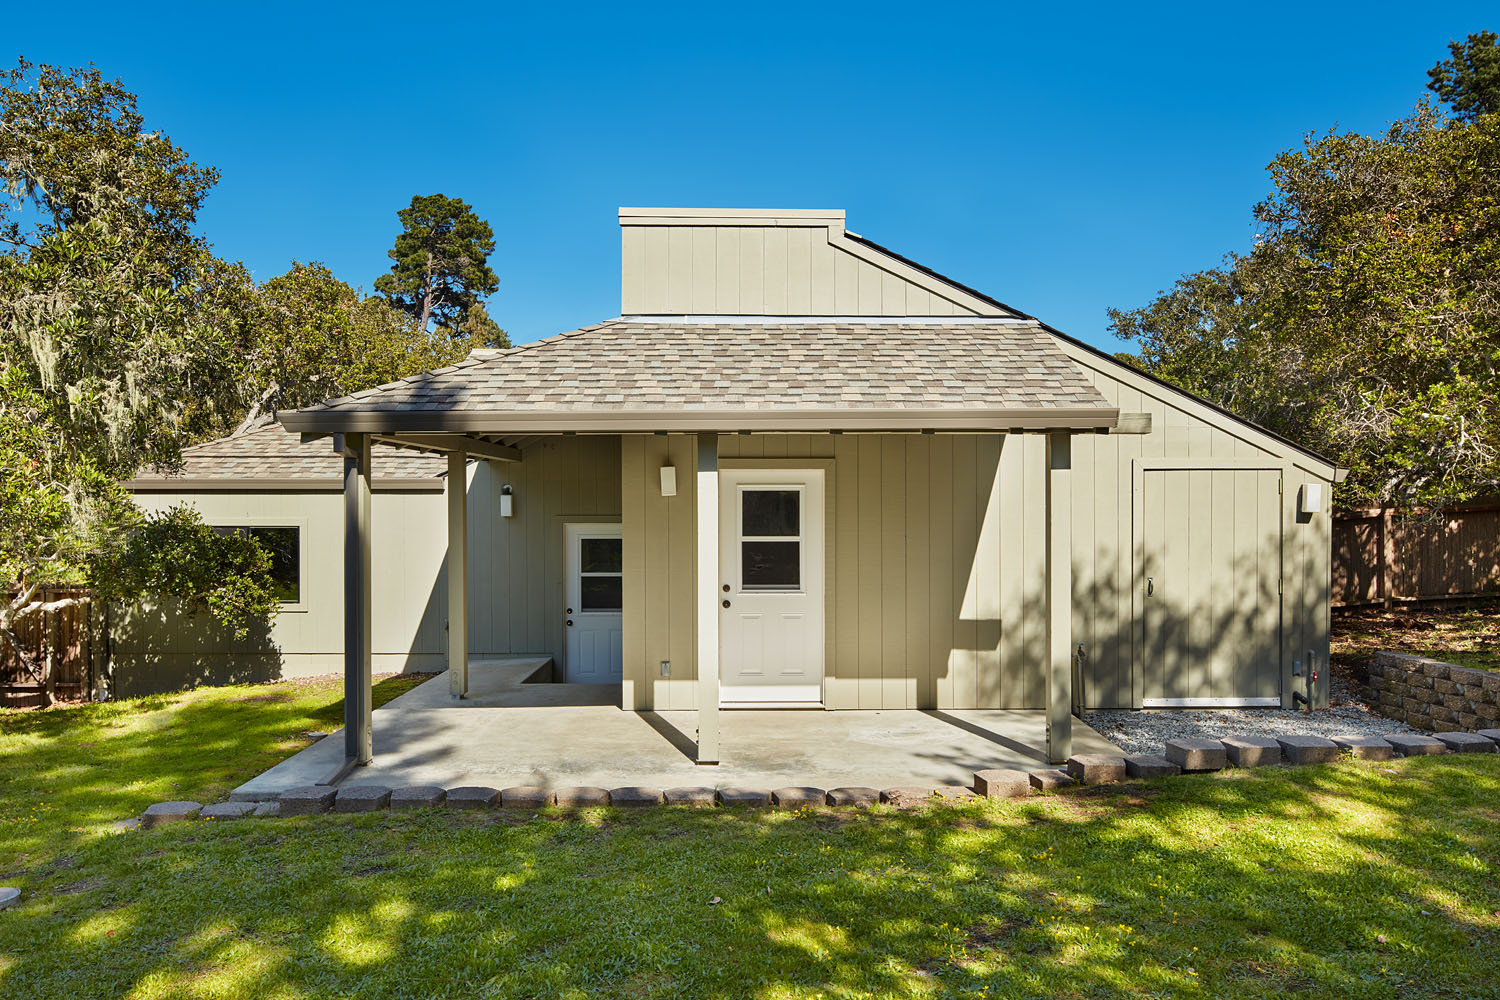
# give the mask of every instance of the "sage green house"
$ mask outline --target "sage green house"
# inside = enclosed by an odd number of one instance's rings
[[[444,619],[451,692],[463,696],[470,658],[527,655],[551,658],[558,681],[617,685],[622,710],[698,712],[698,759],[720,759],[718,713],[742,707],[909,710],[1003,708],[1047,711],[1051,757],[1065,757],[1074,709],[1326,704],[1329,625],[1329,489],[1342,473],[1331,463],[845,229],[840,211],[622,209],[621,316],[507,351],[478,351],[456,365],[279,417],[301,446],[342,456],[341,537],[334,551],[342,561],[341,650],[348,687],[347,756],[370,758],[369,673],[392,597],[383,549],[415,537],[437,571],[426,614]],[[444,516],[383,501],[375,454],[392,447],[446,457]]]

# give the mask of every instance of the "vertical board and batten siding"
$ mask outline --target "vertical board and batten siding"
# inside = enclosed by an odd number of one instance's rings
[[[832,316],[972,316],[975,310],[834,245],[828,225],[634,225],[622,219],[622,314]]]
[[[620,439],[612,435],[543,438],[525,447],[520,463],[478,462],[470,468],[468,560],[470,575],[468,624],[470,650],[474,656],[531,654],[553,656],[560,676],[565,668],[565,592],[564,525],[569,522],[619,522],[621,513]],[[501,488],[512,487],[513,517],[499,516]]]
[[[727,435],[720,438],[721,462],[808,458],[827,468],[829,568],[825,615],[825,705],[835,709],[955,708],[1041,708],[1044,704],[1044,511],[1045,441],[1041,435]],[[685,435],[625,436],[621,453],[625,573],[624,708],[688,710],[696,706],[692,601],[694,497],[680,473],[678,497],[661,498],[657,469],[670,462],[680,470],[694,467],[693,437]],[[660,677],[660,661],[671,660],[671,678]]]
[[[1326,511],[1308,517],[1297,514],[1299,490],[1302,483],[1329,481],[1309,468],[1308,458],[1228,419],[1205,404],[1150,382],[1078,346],[1059,342],[1099,391],[1123,412],[1149,412],[1153,429],[1146,435],[1081,435],[1073,438],[1074,640],[1085,644],[1084,699],[1089,708],[1138,708],[1145,693],[1145,671],[1140,663],[1145,639],[1140,616],[1144,597],[1146,525],[1133,524],[1138,459],[1158,465],[1182,458],[1209,471],[1164,477],[1160,513],[1164,521],[1193,524],[1195,572],[1211,590],[1210,600],[1225,615],[1250,616],[1268,632],[1275,633],[1275,581],[1256,582],[1253,588],[1235,574],[1233,562],[1214,558],[1214,539],[1248,545],[1237,510],[1244,479],[1231,469],[1261,462],[1281,470],[1281,476],[1256,477],[1256,490],[1271,491],[1280,477],[1283,491],[1274,498],[1256,497],[1256,525],[1265,545],[1273,544],[1263,504],[1279,504],[1281,539],[1280,652],[1283,705],[1290,705],[1292,664],[1310,658],[1326,678],[1328,648],[1331,521]],[[1214,696],[1205,668],[1197,664],[1182,697]],[[1194,648],[1210,644],[1206,621],[1187,625]]]
[[[343,669],[343,504],[340,492],[283,490],[263,492],[224,491],[187,493],[137,492],[133,498],[146,511],[162,511],[179,504],[191,505],[211,525],[297,526],[301,537],[300,602],[276,615],[269,635],[236,640],[205,615],[191,616],[144,607],[116,617],[112,631],[117,695],[124,696],[179,689],[201,683],[227,683],[337,673]],[[372,648],[376,670],[442,670],[444,665],[446,601],[444,555],[447,540],[443,488],[420,491],[380,491],[372,494]]]

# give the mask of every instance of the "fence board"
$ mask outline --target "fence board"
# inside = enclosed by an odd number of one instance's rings
[[[1334,606],[1344,606],[1500,594],[1500,506],[1482,505],[1408,516],[1378,510],[1360,511],[1336,515],[1332,527],[1332,597]]]
[[[57,694],[76,696],[86,691],[90,673],[89,609],[87,605],[67,607],[57,611],[30,615],[18,622],[15,631],[34,664],[43,669],[48,688]],[[0,637],[0,688],[35,688],[35,682],[8,641]],[[56,587],[39,590],[36,599],[48,602],[84,594],[82,588]]]

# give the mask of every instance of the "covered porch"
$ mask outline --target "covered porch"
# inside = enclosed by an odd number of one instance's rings
[[[697,712],[622,712],[615,704],[615,686],[527,683],[545,660],[471,660],[468,670],[471,697],[457,701],[448,694],[448,676],[439,676],[374,711],[374,759],[343,780],[361,784],[562,788],[580,785],[608,788],[631,785],[745,787],[813,786],[928,787],[971,784],[974,771],[989,768],[1033,769],[1047,764],[1045,713],[1001,710],[925,711],[727,711],[720,716],[721,743],[734,749],[717,768],[696,765]],[[233,799],[264,801],[287,789],[322,782],[343,766],[344,743],[336,733],[235,789]],[[1076,719],[1071,732],[1076,753],[1118,753],[1118,748]]]

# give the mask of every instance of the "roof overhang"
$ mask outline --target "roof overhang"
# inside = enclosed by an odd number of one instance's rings
[[[289,431],[308,433],[416,433],[429,432],[505,434],[709,432],[917,432],[921,431],[976,432],[1064,430],[1087,431],[1112,431],[1119,425],[1120,411],[1116,408],[1099,407],[975,408],[951,408],[699,410],[676,408],[668,410],[628,409],[613,410],[501,411],[457,410],[376,410],[342,409],[282,412],[278,417]]]

